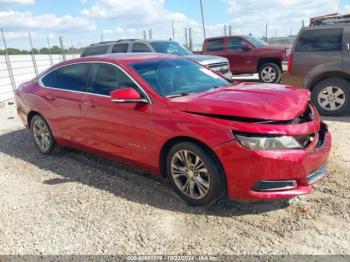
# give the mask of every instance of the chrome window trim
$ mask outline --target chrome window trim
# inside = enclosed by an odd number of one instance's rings
[[[79,64],[87,63],[91,64],[98,63],[105,64],[109,64],[116,67],[116,68],[120,70],[131,79],[131,80],[140,90],[145,96],[148,102],[148,104],[152,104],[152,101],[145,90],[141,87],[133,77],[121,67],[120,66],[110,62],[100,61],[83,61],[79,62],[76,62],[63,65],[62,65],[51,70],[47,72],[38,79],[38,83],[40,87],[56,90],[58,90],[75,93],[86,94],[95,95],[93,96],[107,97],[111,98],[110,96],[88,92],[78,91],[66,89],[58,88],[43,85],[42,78],[43,78],[50,73],[61,68],[72,65]]]

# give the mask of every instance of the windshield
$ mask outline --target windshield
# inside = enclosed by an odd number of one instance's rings
[[[176,42],[172,41],[161,41],[159,42],[152,42],[150,43],[157,53],[163,53],[179,55],[190,55],[193,53],[187,49],[183,46]]]
[[[165,59],[154,61],[141,62],[128,64],[158,93],[159,95],[169,97],[173,96],[184,95],[191,93],[196,93],[206,91],[210,89],[230,84],[231,83],[210,70],[189,60],[182,58],[177,59]]]
[[[259,47],[268,45],[269,44],[264,41],[252,36],[248,36],[246,37],[254,46]]]

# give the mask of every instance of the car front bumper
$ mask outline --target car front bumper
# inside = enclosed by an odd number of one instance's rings
[[[311,184],[325,175],[325,167],[331,147],[331,136],[325,124],[322,124],[323,130],[318,131],[323,133],[322,143],[315,141],[302,150],[285,150],[275,151],[261,150],[257,151],[251,150],[242,146],[235,140],[229,142],[215,148],[215,152],[219,158],[225,171],[226,176],[228,196],[233,199],[249,201],[288,198],[308,193],[312,190]],[[276,189],[271,188],[272,183],[262,184],[261,181],[276,182]],[[265,188],[255,188],[259,184],[265,186]],[[283,187],[288,184],[290,187]],[[284,182],[289,180],[289,184]],[[322,135],[319,135],[318,141]]]

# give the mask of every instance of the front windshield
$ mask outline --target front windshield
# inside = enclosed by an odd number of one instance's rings
[[[210,89],[230,84],[231,83],[210,70],[189,60],[182,58],[176,59],[165,59],[152,61],[133,63],[129,64],[159,95],[164,96],[172,97],[170,96],[185,95],[191,93],[196,93],[206,91]]]
[[[185,48],[185,47],[174,41],[161,41],[157,42],[152,42],[150,43],[157,53],[164,53],[178,55],[191,55],[192,53],[192,52]]]
[[[248,36],[246,37],[254,46],[259,47],[260,47],[268,45],[269,44],[264,41],[252,36]]]

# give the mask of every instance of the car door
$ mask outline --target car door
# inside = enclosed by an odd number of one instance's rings
[[[63,139],[70,142],[81,143],[83,139],[80,135],[80,129],[82,121],[82,116],[81,107],[83,100],[83,95],[82,91],[84,91],[87,85],[87,77],[90,67],[89,63],[78,63],[76,64],[66,65],[50,72],[40,79],[40,84],[44,87],[42,96],[46,101],[50,110],[45,110],[44,113],[50,124],[55,133],[55,136],[59,139]]]
[[[231,72],[236,73],[254,72],[256,70],[254,60],[252,54],[252,49],[250,50],[244,50],[241,46],[246,45],[250,46],[250,44],[244,40],[238,37],[231,37],[227,39],[227,56],[230,62],[230,64]]]
[[[84,118],[83,133],[88,139],[87,145],[94,149],[112,156],[122,158],[136,163],[143,162],[147,159],[149,150],[149,116],[152,108],[150,104],[140,103],[113,103],[110,97],[110,92],[119,88],[133,87],[142,94],[138,85],[120,68],[115,65],[107,63],[92,63],[90,86],[83,105],[83,112]]]

